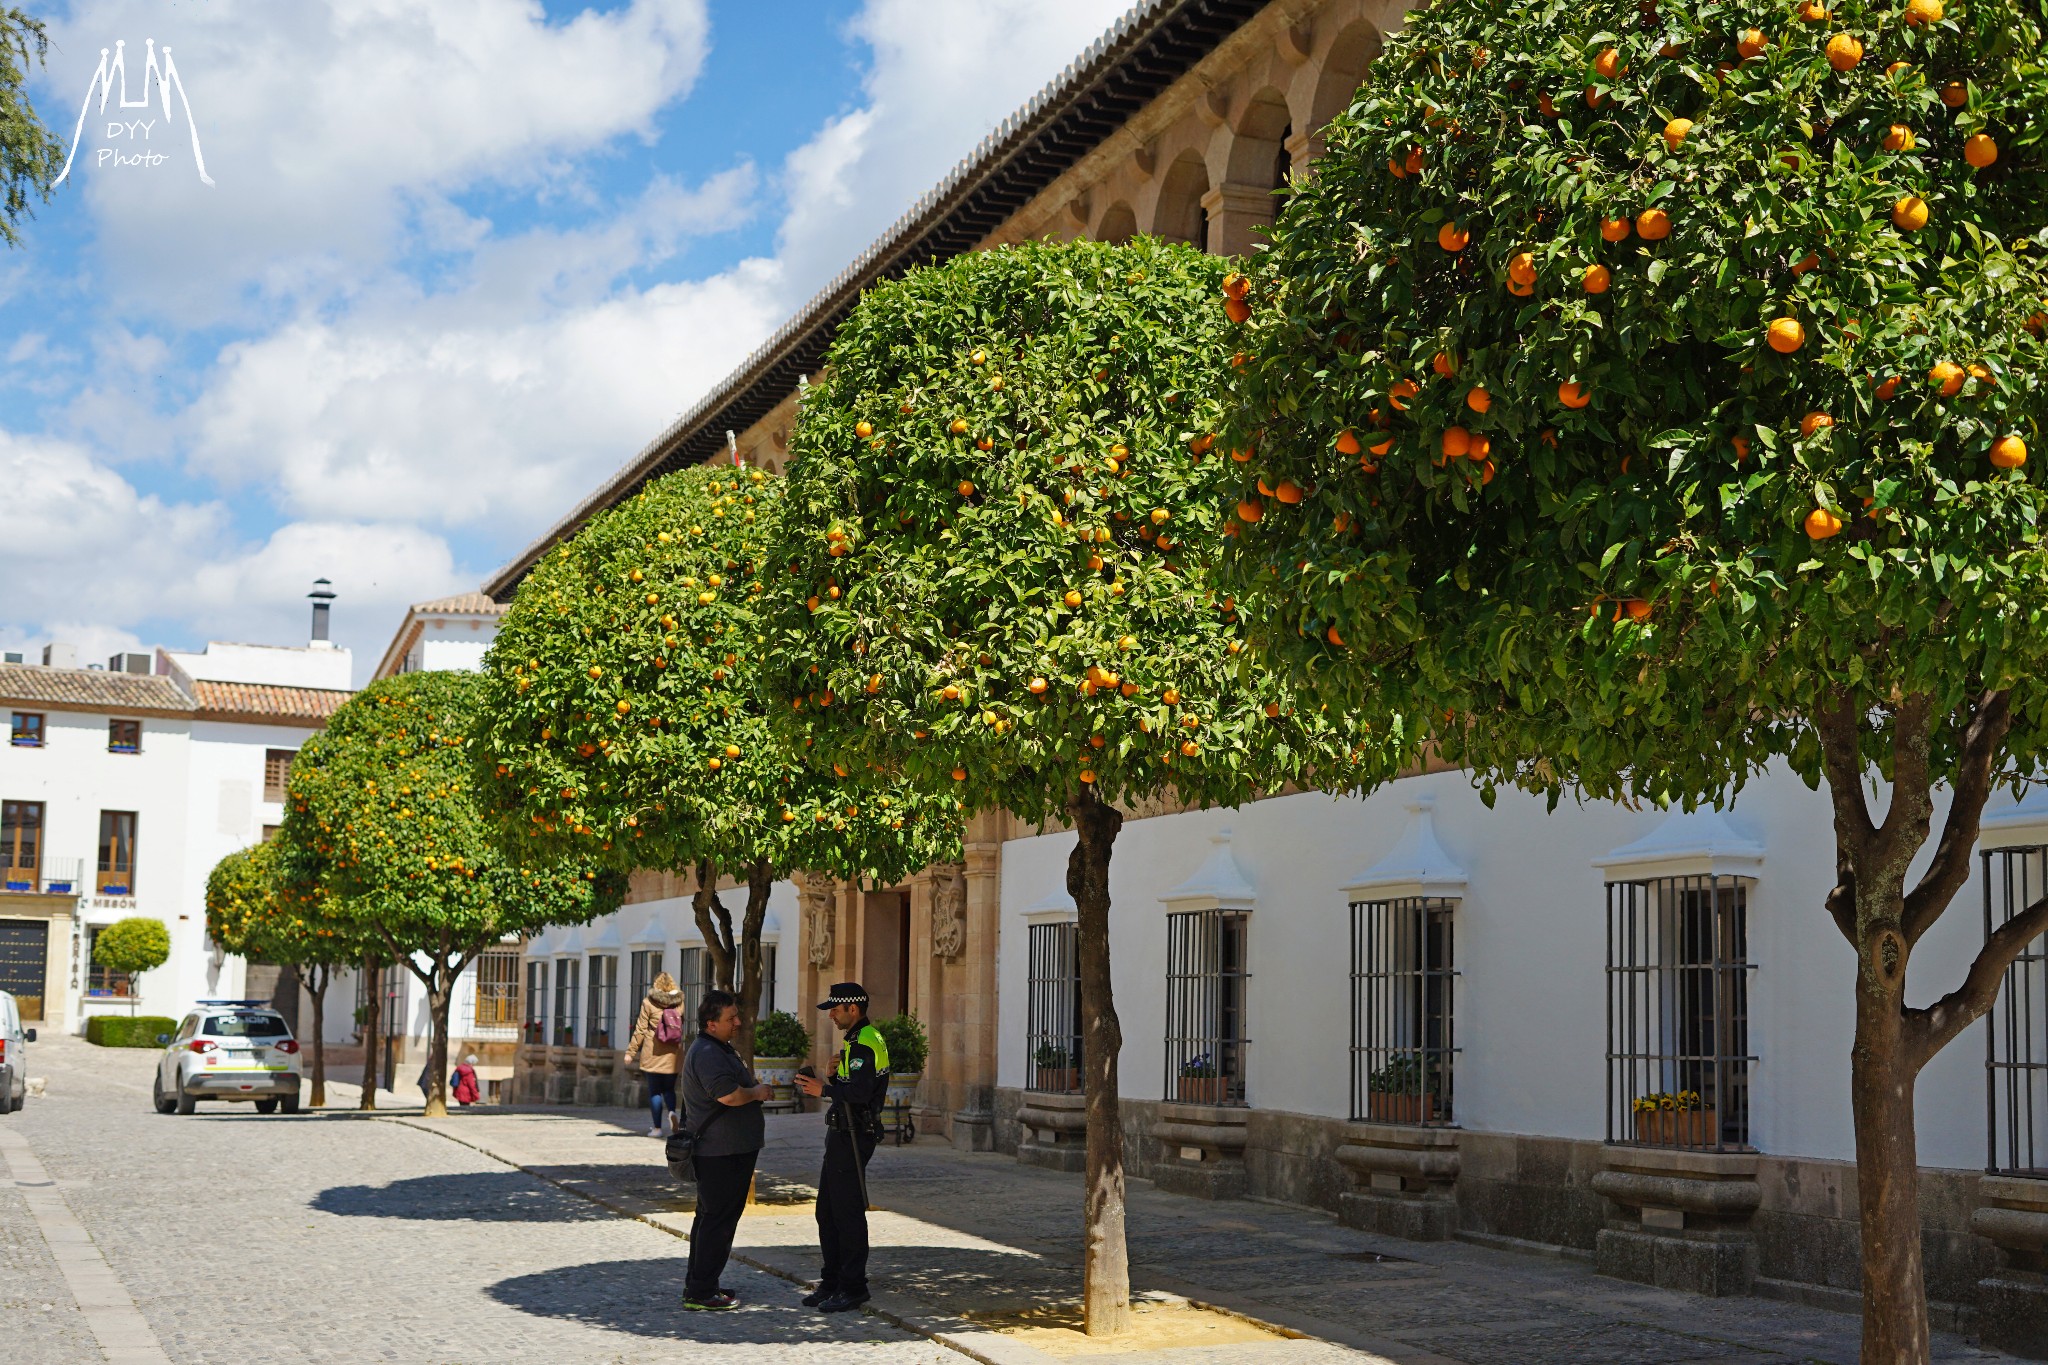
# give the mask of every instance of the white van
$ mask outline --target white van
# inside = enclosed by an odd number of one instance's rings
[[[0,991],[0,1114],[6,1114],[22,1109],[26,1096],[26,1044],[36,1039],[36,1029],[23,1027],[17,1002],[11,994]]]

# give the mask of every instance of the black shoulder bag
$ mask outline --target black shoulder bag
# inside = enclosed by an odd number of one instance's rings
[[[715,1101],[713,1111],[694,1131],[681,1126],[667,1137],[665,1144],[665,1158],[672,1175],[680,1182],[687,1185],[695,1185],[694,1155],[704,1133],[730,1107]]]

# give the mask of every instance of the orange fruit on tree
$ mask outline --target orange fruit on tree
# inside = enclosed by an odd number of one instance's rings
[[[1620,63],[1620,55],[1617,49],[1610,47],[1601,52],[1596,58],[1593,64],[1594,71],[1604,79],[1613,80],[1623,69]]]
[[[1907,26],[1918,27],[1937,23],[1943,18],[1944,8],[1941,0],[1908,0],[1904,16]]]
[[[1834,425],[1833,418],[1828,414],[1816,411],[1807,413],[1801,420],[1800,429],[1802,437],[1812,437],[1817,431]]]
[[[1952,109],[1961,107],[1968,101],[1968,88],[1964,82],[1951,82],[1944,85],[1940,92],[1941,102],[1947,107]]]
[[[1485,459],[1482,464],[1481,473],[1481,482],[1483,486],[1491,483],[1496,476],[1497,470],[1495,462],[1490,459]]]
[[[1811,252],[1792,265],[1791,270],[1795,277],[1800,277],[1818,267],[1819,263],[1817,254]]]
[[[1894,124],[1889,126],[1882,142],[1883,149],[1890,152],[1900,152],[1914,150],[1917,144],[1916,136],[1909,126],[1901,124]]]
[[[1283,504],[1294,505],[1298,504],[1303,500],[1304,490],[1292,480],[1283,479],[1274,489],[1274,497]]]
[[[1404,169],[1409,174],[1418,174],[1425,168],[1426,162],[1425,154],[1420,147],[1410,149],[1405,158]]]
[[[1648,208],[1638,215],[1635,224],[1637,233],[1646,240],[1651,241],[1661,240],[1669,236],[1673,225],[1667,213],[1659,208]]]
[[[1471,434],[1465,427],[1455,425],[1446,428],[1441,437],[1441,453],[1447,458],[1463,458],[1470,450]]]
[[[1815,540],[1821,540],[1830,538],[1839,533],[1843,524],[1839,516],[1825,508],[1817,507],[1808,513],[1804,521],[1804,528],[1809,537]]]
[[[968,424],[964,418],[956,418],[949,426],[949,431],[953,434],[958,435],[965,434],[968,429]]]
[[[1768,47],[1768,41],[1764,33],[1758,29],[1752,28],[1745,31],[1740,35],[1737,46],[1738,53],[1745,60],[1752,59],[1760,55]]]
[[[1648,619],[1651,614],[1651,605],[1647,600],[1634,598],[1625,600],[1624,607],[1631,620],[1640,621]]]
[[[872,423],[862,420],[856,422],[854,430],[857,437],[867,439],[873,435]]]
[[[1446,352],[1438,352],[1432,360],[1432,368],[1439,376],[1447,378],[1455,376],[1459,368],[1459,364],[1456,358]]]
[[[951,776],[954,781],[964,781],[966,777],[966,771],[962,768],[956,767],[951,770]]]
[[[1748,437],[1737,435],[1731,439],[1731,444],[1736,453],[1738,464],[1747,459],[1751,449],[1751,443]]]
[[[1603,219],[1601,226],[1601,235],[1603,240],[1613,244],[1627,239],[1633,230],[1631,222],[1626,216]]]
[[[1508,277],[1511,282],[1517,284],[1532,285],[1537,278],[1537,270],[1531,253],[1524,251],[1511,256],[1507,269]]]
[[[1405,178],[1407,173],[1401,160],[1397,157],[1390,157],[1387,164],[1390,173],[1397,178]]]
[[[1068,590],[1063,596],[1062,600],[1069,609],[1078,609],[1082,604],[1082,595],[1076,590]]]
[[[1983,169],[1993,164],[1998,159],[1999,149],[1994,139],[1982,132],[1971,136],[1965,141],[1963,151],[1966,162],[1974,168]]]
[[[1966,367],[1966,371],[1969,377],[1977,381],[1983,389],[1993,387],[1996,383],[1995,377],[1989,369],[1981,364],[1973,363]]]
[[[1897,200],[1891,211],[1891,220],[1900,231],[1913,232],[1925,227],[1929,219],[1929,208],[1923,199],[1914,195],[1906,195]]]
[[[1336,626],[1332,625],[1326,630],[1326,637],[1330,644],[1341,647],[1345,644]]]
[[[1489,411],[1492,403],[1490,393],[1482,386],[1474,386],[1467,394],[1464,401],[1467,407],[1477,413],[1483,414]]]
[[[1681,117],[1668,121],[1663,130],[1663,136],[1668,148],[1675,152],[1683,143],[1694,126],[1693,120]],[[1608,240],[1619,240],[1613,237]]]
[[[1353,429],[1347,428],[1340,432],[1335,441],[1335,448],[1339,453],[1347,456],[1356,455],[1361,452],[1361,446]]]
[[[1511,279],[1506,286],[1511,295],[1519,297],[1529,297],[1533,295],[1535,287],[1533,282],[1519,282]]]
[[[1773,350],[1782,354],[1791,354],[1802,347],[1806,338],[1803,326],[1797,318],[1778,318],[1770,323],[1767,332],[1768,343]]]
[[[1846,72],[1857,66],[1864,56],[1864,45],[1852,35],[1845,33],[1836,33],[1826,45],[1826,55],[1831,67],[1838,72]]]
[[[1607,293],[1611,285],[1611,273],[1605,265],[1595,264],[1586,269],[1583,274],[1583,287],[1587,293],[1597,295]]]
[[[1953,397],[1961,391],[1967,374],[1962,367],[1943,359],[1929,370],[1929,379],[1937,388],[1941,397]]]
[[[1231,323],[1241,324],[1248,320],[1251,315],[1251,308],[1244,300],[1237,298],[1227,298],[1224,303],[1224,310]]]
[[[1440,227],[1437,237],[1438,245],[1445,251],[1455,253],[1463,250],[1469,244],[1469,233],[1452,221],[1447,221]]]
[[[1584,90],[1584,99],[1589,108],[1599,108],[1605,101],[1605,97],[1595,86],[1587,85]]]
[[[1389,391],[1389,403],[1397,410],[1406,410],[1407,401],[1420,393],[1420,387],[1413,379],[1403,378],[1392,385]]]
[[[1887,401],[1895,396],[1901,383],[1901,376],[1891,376],[1881,381],[1876,384],[1875,393],[1876,398],[1881,401]]]
[[[2024,441],[2017,435],[2007,435],[1994,442],[1990,451],[1990,460],[1994,466],[2003,469],[2015,469],[2024,465],[2027,455],[2027,448]]]
[[[1394,439],[1393,435],[1388,435],[1368,448],[1369,456],[1379,456],[1383,457],[1390,452],[1394,444]],[[1361,463],[1366,465],[1366,472],[1370,473],[1375,471],[1376,467],[1366,463],[1367,457],[1362,457]]]
[[[1830,17],[1830,13],[1820,0],[1805,0],[1799,10],[1799,17],[1803,22],[1812,23],[1824,22]]]
[[[1237,515],[1240,520],[1247,523],[1256,523],[1263,517],[1263,505],[1259,500],[1247,498],[1240,501],[1237,507]]]
[[[1222,289],[1227,297],[1244,298],[1248,292],[1250,283],[1247,277],[1236,271],[1228,272],[1222,282]]]
[[[1468,459],[1479,461],[1486,460],[1490,454],[1491,446],[1490,436],[1484,433],[1472,433],[1469,438],[1468,447],[1466,454]]]
[[[1591,391],[1585,384],[1575,381],[1567,381],[1560,384],[1557,391],[1559,400],[1566,408],[1581,409],[1589,405],[1591,398]]]

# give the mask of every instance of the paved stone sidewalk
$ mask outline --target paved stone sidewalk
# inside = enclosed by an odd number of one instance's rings
[[[1305,1336],[1267,1346],[1142,1353],[1120,1358],[1145,1362],[1373,1360],[1386,1365],[1735,1365],[1856,1361],[1857,1323],[1850,1315],[1763,1299],[1703,1299],[1602,1278],[1576,1257],[1523,1254],[1460,1243],[1416,1244],[1355,1232],[1316,1212],[1247,1201],[1212,1203],[1173,1196],[1134,1180],[1128,1203],[1134,1287],[1224,1307]],[[1028,1169],[1001,1155],[967,1155],[930,1142],[880,1149],[870,1169],[875,1284],[884,1306],[980,1355],[1017,1362],[1049,1358],[975,1330],[975,1316],[1079,1300],[1080,1178]],[[559,1107],[485,1107],[436,1120],[403,1119],[525,1166],[568,1188],[664,1227],[686,1231],[690,1216],[640,1112]],[[816,1274],[815,1227],[807,1198],[822,1148],[822,1122],[811,1116],[770,1116],[758,1197],[737,1238],[739,1255],[783,1274],[806,1280]],[[2012,1359],[1938,1334],[1935,1359],[1945,1363]]]

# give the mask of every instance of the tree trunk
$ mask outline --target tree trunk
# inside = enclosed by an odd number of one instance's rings
[[[1126,1202],[1118,1089],[1118,1063],[1122,1039],[1113,997],[1109,933],[1109,869],[1113,844],[1123,820],[1121,813],[1098,799],[1090,786],[1068,803],[1068,812],[1079,837],[1068,864],[1067,886],[1076,904],[1086,1122],[1084,1213],[1084,1322],[1088,1336],[1110,1336],[1128,1329],[1130,1317],[1129,1263],[1125,1232]]]
[[[375,1110],[378,1044],[382,1028],[381,1020],[382,1000],[381,963],[375,958],[366,956],[361,969],[365,982],[366,1016],[363,1022],[364,1038],[364,1056],[360,1110]]]
[[[325,1105],[324,1034],[324,998],[333,976],[332,967],[323,965],[311,969],[307,975],[306,985],[313,1005],[311,1035],[310,1107],[317,1109]]]
[[[731,992],[734,986],[734,945],[730,916],[717,893],[717,868],[708,859],[697,864],[697,886],[692,899],[693,916],[713,965],[712,983],[715,988]]]
[[[447,971],[443,963],[436,962],[427,985],[431,1019],[428,1055],[429,1084],[423,1116],[431,1118],[445,1117],[447,1113],[447,1090],[449,1038],[449,1019],[456,973]]]
[[[736,994],[743,1027],[733,1043],[750,1067],[755,1054],[754,1039],[762,987],[761,976],[763,965],[760,938],[775,874],[765,858],[758,858],[749,866],[746,901],[737,948],[739,963]]]
[[[1865,936],[1870,943],[1859,971],[1852,1078],[1862,1263],[1862,1342],[1860,1359],[1863,1365],[1921,1365],[1931,1359],[1930,1324],[1923,1273],[1914,1116],[1915,1069],[1907,1042],[1903,1002],[1904,960],[1899,941],[1882,930]]]

